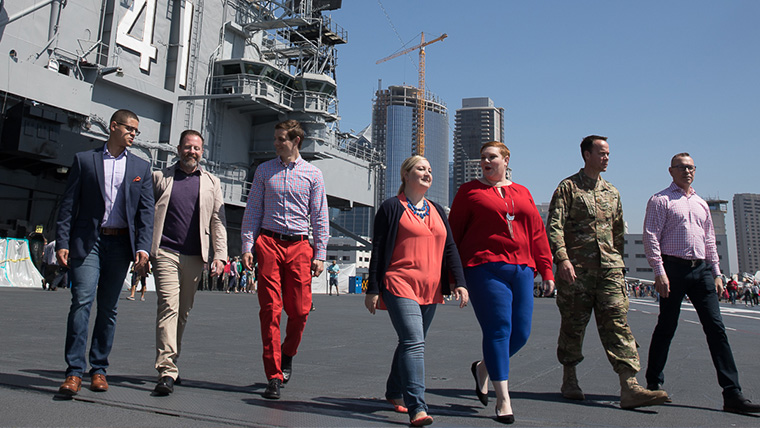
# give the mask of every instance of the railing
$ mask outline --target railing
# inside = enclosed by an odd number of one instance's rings
[[[296,92],[296,98],[304,98],[303,110],[307,112],[328,114],[333,116],[337,116],[337,99],[333,96],[318,92],[306,91]]]
[[[295,91],[287,87],[283,84],[266,77],[244,74],[234,74],[236,75],[217,76],[213,77],[212,84],[212,94],[249,94],[257,98],[262,98],[272,102],[286,107],[289,109],[293,109],[293,99]]]

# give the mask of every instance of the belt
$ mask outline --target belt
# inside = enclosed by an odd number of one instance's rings
[[[260,234],[268,236],[279,240],[286,241],[299,241],[308,240],[308,235],[293,235],[283,234],[275,232],[262,228],[260,230]]]
[[[662,257],[663,261],[666,261],[672,263],[689,266],[693,268],[701,265],[706,261],[702,259],[698,259],[690,260],[677,257],[663,254]]]
[[[128,235],[130,229],[126,228],[101,228],[99,232],[103,235],[110,236],[115,236]]]

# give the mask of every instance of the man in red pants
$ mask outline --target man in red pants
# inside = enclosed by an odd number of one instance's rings
[[[258,297],[260,305],[260,319],[264,368],[269,383],[262,397],[279,400],[281,385],[289,381],[292,370],[292,361],[300,343],[312,302],[311,277],[317,276],[323,271],[329,230],[329,223],[324,182],[321,171],[303,159],[299,151],[305,134],[297,120],[288,120],[275,125],[274,146],[278,157],[259,165],[255,173],[243,218],[241,229],[243,264],[246,269],[252,269],[253,253],[257,254],[259,273]],[[281,344],[280,320],[283,307],[288,316],[285,339]],[[309,227],[310,223],[314,234],[314,249],[309,242]]]

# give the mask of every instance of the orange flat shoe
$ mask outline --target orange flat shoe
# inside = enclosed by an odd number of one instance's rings
[[[404,406],[397,403],[390,399],[385,399],[394,407],[394,411],[398,413],[404,413],[404,414],[408,413],[408,409]]]

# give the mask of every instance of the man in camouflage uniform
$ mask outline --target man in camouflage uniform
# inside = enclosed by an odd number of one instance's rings
[[[634,375],[641,369],[636,342],[627,323],[628,299],[626,294],[623,270],[624,224],[621,200],[618,190],[599,175],[606,170],[609,159],[609,147],[605,137],[593,135],[584,138],[581,143],[581,150],[585,165],[579,172],[563,180],[555,191],[550,206],[547,229],[554,260],[557,265],[557,302],[562,318],[557,351],[558,358],[564,368],[562,396],[569,399],[582,400],[586,397],[578,385],[575,368],[583,359],[582,346],[586,328],[593,310],[602,343],[615,372],[619,374],[621,386],[621,407],[626,409],[661,404],[669,398],[664,391],[650,391],[640,386]]]

